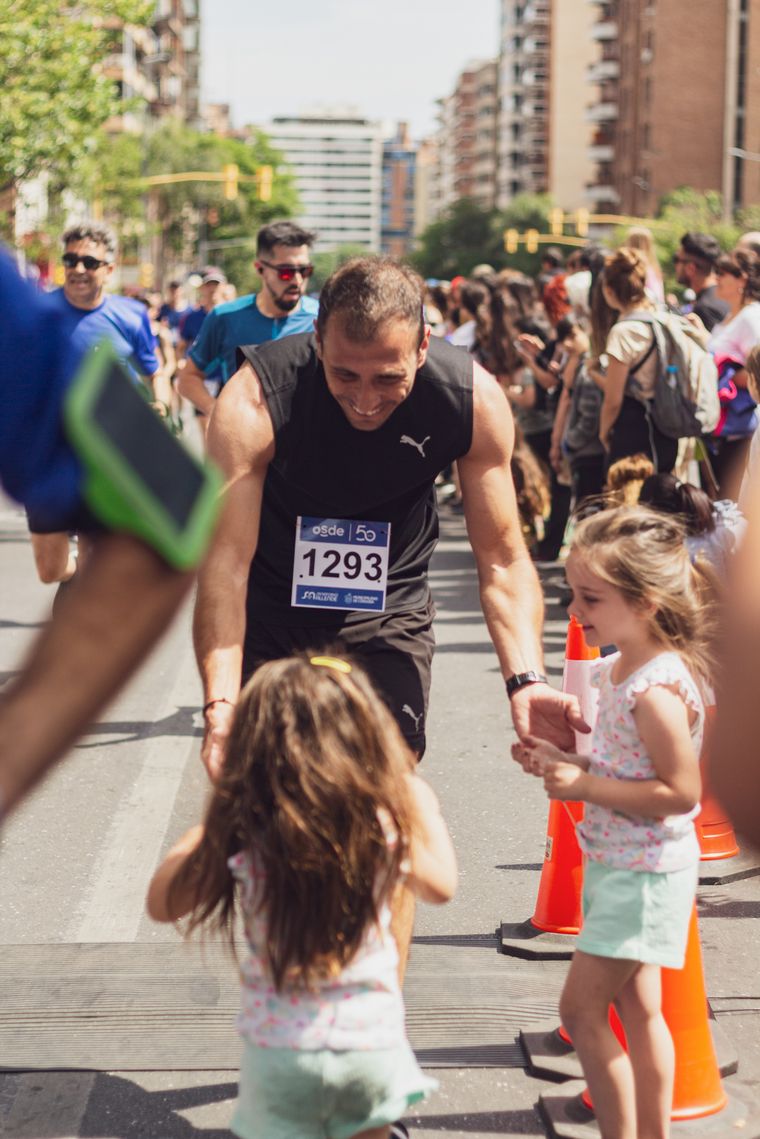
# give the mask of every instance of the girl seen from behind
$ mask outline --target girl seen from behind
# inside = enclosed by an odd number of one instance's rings
[[[188,832],[166,857],[149,886],[147,907],[154,920],[172,922],[189,915],[188,928],[220,929],[231,939],[235,910],[242,913],[248,954],[242,966],[242,1004],[238,1027],[245,1040],[238,1103],[231,1129],[244,1139],[290,1135],[387,1139],[390,1124],[435,1086],[420,1070],[405,1036],[396,947],[390,932],[390,896],[403,879],[426,902],[447,902],[456,888],[456,865],[452,845],[433,790],[413,771],[413,760],[393,720],[360,668],[342,658],[294,657],[265,664],[252,676],[237,705],[225,766],[212,792],[204,823]]]
[[[642,254],[635,249],[621,248],[607,259],[601,282],[605,302],[619,314],[607,337],[606,352],[608,360],[600,422],[600,438],[607,452],[609,463],[633,454],[645,453],[652,460],[658,471],[671,471],[677,459],[678,442],[659,431],[648,412],[647,403],[653,397],[660,366],[654,333],[650,322],[636,319],[638,312],[647,315],[654,312],[654,305],[646,293],[647,264]]]
[[[583,925],[561,999],[560,1013],[581,1061],[602,1135],[625,1139],[664,1139],[669,1135],[674,1073],[674,1048],[661,1008],[660,967],[680,969],[684,962],[689,922],[695,898],[700,851],[693,823],[701,793],[698,759],[704,722],[702,690],[708,683],[707,608],[702,599],[707,580],[690,561],[678,520],[641,507],[622,506],[593,515],[577,525],[566,569],[572,596],[568,611],[580,621],[589,645],[617,644],[618,652],[597,662],[595,676],[600,702],[590,758],[565,753],[544,741],[532,740],[512,750],[525,769],[542,776],[549,798],[587,803],[578,836],[584,854]],[[615,1002],[628,1038],[627,1054],[609,1026],[608,1009]]]

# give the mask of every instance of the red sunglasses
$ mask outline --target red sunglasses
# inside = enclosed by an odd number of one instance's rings
[[[311,264],[300,265],[276,264],[261,259],[260,263],[276,272],[279,279],[286,282],[293,280],[296,275],[300,275],[305,281],[314,273],[314,266]]]

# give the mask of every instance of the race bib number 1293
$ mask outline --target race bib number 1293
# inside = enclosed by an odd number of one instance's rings
[[[302,607],[383,612],[385,608],[390,540],[390,523],[299,516],[297,520],[291,603],[294,607]]]

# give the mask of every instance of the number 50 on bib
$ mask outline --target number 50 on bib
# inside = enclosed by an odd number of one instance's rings
[[[291,606],[300,607],[383,612],[385,608],[389,557],[390,523],[382,522],[299,516],[297,520],[291,601]]]

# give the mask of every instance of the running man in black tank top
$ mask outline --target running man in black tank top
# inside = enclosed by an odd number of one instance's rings
[[[542,598],[538,580],[522,540],[509,464],[514,430],[508,404],[493,378],[463,353],[431,339],[422,318],[421,283],[414,273],[388,260],[364,258],[340,267],[322,291],[317,331],[243,352],[247,361],[226,387],[214,414],[208,452],[226,474],[229,487],[224,517],[200,580],[195,619],[196,650],[204,686],[206,729],[203,757],[212,777],[222,761],[224,743],[241,682],[261,660],[303,649],[342,645],[362,660],[390,704],[404,735],[418,754],[423,750],[432,609],[426,571],[438,534],[433,483],[437,473],[455,458],[463,468],[466,520],[478,568],[482,609],[507,682],[517,734],[541,734],[572,743],[565,696],[524,674],[541,675]],[[397,672],[406,673],[411,688],[388,691]]]
[[[550,738],[565,749],[574,746],[573,727],[585,728],[576,701],[549,687],[542,675],[542,597],[539,582],[523,542],[510,469],[514,428],[507,400],[497,382],[468,356],[445,344],[432,343],[422,315],[422,282],[413,272],[388,260],[363,257],[338,268],[321,292],[316,336],[297,336],[244,353],[247,362],[224,388],[210,421],[208,455],[223,469],[228,483],[227,504],[213,547],[200,576],[194,628],[196,651],[204,687],[205,734],[202,755],[212,779],[223,763],[224,747],[242,680],[263,660],[305,648],[341,647],[359,659],[385,697],[412,749],[421,754],[433,642],[427,568],[438,534],[433,483],[438,471],[458,460],[468,532],[477,564],[483,612],[507,685],[517,735]]]

